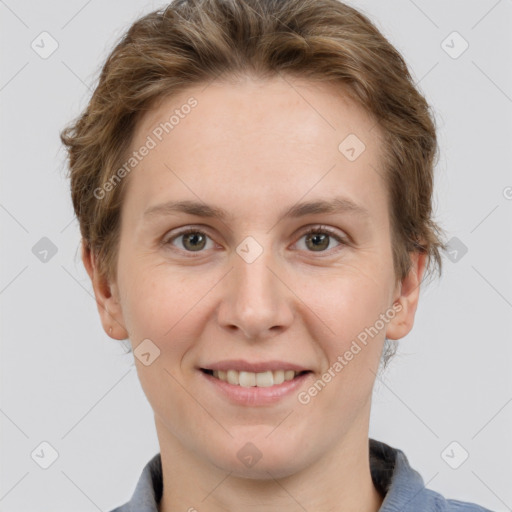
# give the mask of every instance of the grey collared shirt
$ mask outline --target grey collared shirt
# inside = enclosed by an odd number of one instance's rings
[[[438,493],[425,488],[424,481],[418,472],[411,468],[406,456],[401,450],[393,448],[384,443],[369,438],[371,476],[375,486],[385,498],[378,512],[491,512],[490,510],[475,504],[451,499],[446,499]],[[160,454],[156,454],[145,466],[130,501],[110,512],[158,512],[158,503],[162,497],[163,483],[161,460]]]

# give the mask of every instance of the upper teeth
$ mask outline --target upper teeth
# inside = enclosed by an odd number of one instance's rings
[[[230,370],[225,371],[221,370],[213,370],[213,376],[221,380],[234,385],[239,385],[243,387],[249,387],[254,386],[263,387],[267,387],[283,383],[285,381],[291,380],[299,373],[292,370],[284,370],[268,371],[257,373],[244,371]]]

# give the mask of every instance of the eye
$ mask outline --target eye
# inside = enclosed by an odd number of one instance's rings
[[[187,228],[169,237],[164,238],[161,245],[166,246],[171,245],[187,252],[200,252],[204,249],[211,249],[213,246],[207,247],[209,239],[213,245],[210,237],[203,231],[197,228]],[[348,241],[343,237],[332,230],[324,226],[314,226],[303,233],[300,239],[305,238],[305,247],[307,252],[327,252],[334,239],[340,245],[348,245]],[[181,240],[179,243],[174,243]]]
[[[326,252],[330,245],[333,239],[340,245],[347,245],[349,242],[332,230],[323,226],[317,226],[309,229],[301,236],[301,239],[305,237],[305,242],[306,250],[311,249],[309,252]]]
[[[206,247],[207,239],[211,238],[204,232],[196,228],[189,228],[182,231],[169,238],[165,238],[162,242],[163,246],[170,245],[176,246],[173,242],[181,238],[178,248],[190,252],[199,252],[205,248],[213,248],[211,247]]]

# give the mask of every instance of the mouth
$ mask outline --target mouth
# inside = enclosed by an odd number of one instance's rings
[[[269,370],[261,372],[238,371],[233,369],[225,370],[216,370],[200,368],[202,372],[214,378],[235,386],[246,387],[260,387],[262,388],[276,386],[299,378],[308,373],[313,373],[309,370],[298,371],[290,370]]]

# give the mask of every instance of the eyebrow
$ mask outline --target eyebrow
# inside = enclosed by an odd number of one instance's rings
[[[370,216],[369,211],[364,207],[345,197],[337,197],[327,200],[318,200],[300,203],[293,205],[281,213],[279,217],[278,222],[285,218],[297,218],[312,214],[324,214],[347,213],[362,217],[367,221]],[[188,200],[170,201],[150,207],[144,213],[144,218],[173,214],[179,212],[201,217],[218,219],[222,221],[234,220],[235,216],[229,213],[224,209],[201,202]]]

